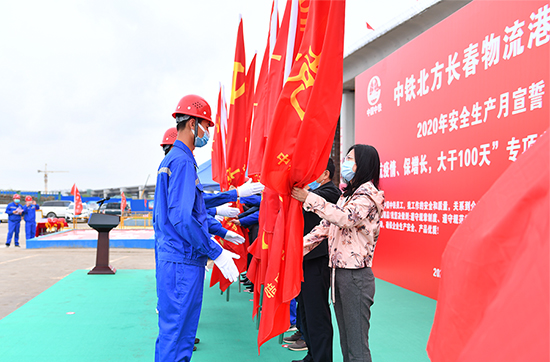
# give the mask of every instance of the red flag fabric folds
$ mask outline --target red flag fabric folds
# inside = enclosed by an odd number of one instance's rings
[[[218,98],[217,109],[211,156],[212,164],[212,179],[220,184],[220,190],[228,190],[226,172],[226,146],[227,124],[227,110],[225,101],[223,94],[222,86],[220,84],[220,88]]]
[[[550,322],[549,213],[549,148],[548,131],[513,164],[508,168],[480,200],[474,209],[457,229],[449,241],[442,257],[442,274],[435,317],[427,348],[431,362],[478,361],[550,361]]]
[[[342,92],[344,21],[345,9],[345,1],[310,1],[304,35],[294,64],[277,103],[266,146],[263,160],[261,180],[264,185],[279,194],[282,205],[277,215],[272,240],[269,246],[269,261],[267,267],[261,319],[258,340],[259,346],[271,338],[286,331],[289,324],[289,301],[299,293],[302,278],[303,232],[303,220],[300,202],[290,197],[292,186],[303,187],[320,175],[325,168],[329,156],[340,111]]]
[[[124,211],[127,205],[126,197],[125,196],[124,192],[121,192],[121,215],[124,215]]]
[[[242,18],[239,23],[235,55],[229,114],[227,140],[226,165],[226,174],[228,187],[233,186],[238,187],[244,183],[247,164],[248,143],[246,141],[247,133],[250,133],[246,129],[247,121],[246,72],[246,63],[244,39]],[[223,188],[222,191],[227,191]]]
[[[273,1],[270,18],[270,29],[268,34],[266,47],[260,68],[256,90],[254,94],[254,111],[253,120],[251,128],[248,173],[249,177],[255,181],[259,181],[267,131],[265,130],[266,116],[267,118],[265,96],[267,88],[267,81],[269,70],[269,65],[271,58],[271,50],[275,44],[276,35],[278,28],[278,13],[275,7],[275,3]]]
[[[244,272],[246,270],[247,258],[247,251],[249,243],[248,237],[248,233],[241,227],[229,222],[226,217],[221,223],[223,227],[237,233],[245,238],[245,242],[238,245],[225,240],[217,235],[215,238],[222,247],[227,250],[240,255],[240,259],[235,259],[234,261],[240,273]],[[231,282],[225,278],[217,266],[214,265],[211,276],[210,287],[214,286],[218,281],[220,289],[223,293],[231,284]]]
[[[71,195],[74,195],[74,207],[75,207],[74,211],[74,215],[78,215],[82,213],[83,207],[81,197],[81,196],[77,187],[76,188],[76,184],[73,184],[73,186],[71,190]]]

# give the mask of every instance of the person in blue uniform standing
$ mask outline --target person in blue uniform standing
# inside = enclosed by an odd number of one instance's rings
[[[20,203],[20,194],[14,194],[13,198],[13,202],[8,204],[5,211],[8,215],[8,230],[7,239],[5,247],[9,247],[13,236],[15,247],[19,247],[19,235],[21,219],[21,216],[24,210]]]
[[[36,235],[36,210],[40,209],[39,205],[37,205],[35,200],[30,196],[25,196],[25,202],[26,204],[23,212],[23,216],[25,223],[26,240],[33,239]]]
[[[234,261],[239,256],[224,249],[211,239],[208,229],[207,215],[203,195],[203,189],[197,175],[197,164],[192,153],[195,148],[205,146],[209,137],[208,128],[213,126],[210,106],[203,98],[195,95],[188,95],[181,99],[173,115],[177,124],[177,138],[171,150],[165,157],[158,168],[153,215],[153,222],[157,247],[157,271],[156,275],[159,313],[159,334],[156,341],[155,352],[155,362],[189,361],[191,357],[202,304],[205,268],[208,258],[212,259],[225,277],[232,282],[237,280],[239,273]]]

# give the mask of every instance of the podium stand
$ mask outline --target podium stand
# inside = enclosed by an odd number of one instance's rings
[[[89,219],[88,225],[97,231],[98,231],[98,240],[97,247],[96,266],[87,274],[116,274],[116,269],[109,265],[109,231],[119,225],[120,220],[120,216],[97,213],[93,213]]]

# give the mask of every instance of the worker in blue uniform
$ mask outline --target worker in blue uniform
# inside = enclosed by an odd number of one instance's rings
[[[36,202],[30,195],[25,197],[25,205],[23,213],[23,216],[25,223],[26,240],[33,239],[36,235],[36,210],[40,209],[39,205]]]
[[[225,204],[236,201],[240,198],[256,197],[253,195],[261,193],[265,186],[258,182],[253,182],[250,178],[246,183],[234,189],[219,193],[204,193],[203,196],[206,208],[209,215],[214,216],[218,215],[224,217],[236,217],[241,211],[237,208],[231,207]],[[160,144],[166,156],[170,152],[177,137],[177,129],[173,127],[167,130],[164,134]],[[210,233],[217,235],[213,232]]]
[[[212,259],[227,280],[236,281],[239,273],[234,261],[239,256],[224,249],[211,239],[208,229],[207,215],[203,197],[203,189],[197,175],[197,165],[192,152],[195,148],[205,146],[209,138],[208,128],[213,126],[210,107],[203,98],[195,95],[188,95],[181,99],[173,115],[177,124],[177,138],[172,149],[159,165],[156,184],[153,218],[158,258],[156,274],[159,316],[159,333],[155,348],[155,362],[189,361],[191,357],[202,303],[205,267],[208,258]]]
[[[5,211],[8,215],[8,230],[7,239],[5,247],[9,247],[13,236],[15,247],[19,247],[19,235],[21,219],[24,209],[20,203],[20,194],[14,194],[12,202],[8,204]]]

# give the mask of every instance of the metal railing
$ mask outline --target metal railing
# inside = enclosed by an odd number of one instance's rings
[[[125,228],[133,228],[131,229],[140,228],[146,229],[149,228],[153,228],[152,217],[152,212],[148,211],[140,211],[136,212],[132,212],[127,216],[122,216],[118,228],[124,229]]]

